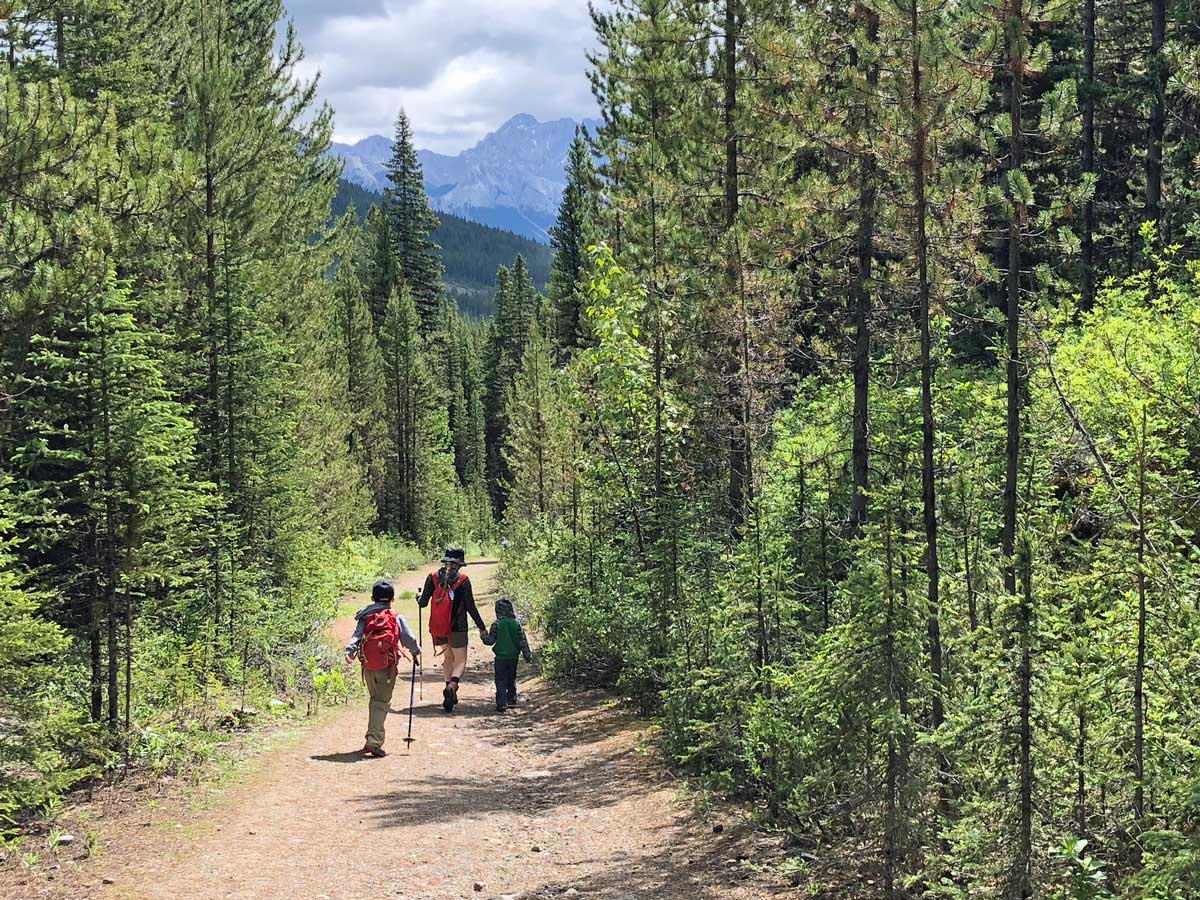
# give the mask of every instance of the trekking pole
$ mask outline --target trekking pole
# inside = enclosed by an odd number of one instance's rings
[[[419,628],[418,637],[418,646],[423,649],[423,607],[418,605]],[[423,653],[420,656],[420,698],[423,702]]]
[[[410,704],[408,718],[408,732],[404,741],[406,745],[406,753],[411,749],[411,745],[415,740],[412,736],[414,697],[417,668],[417,659],[413,658],[412,677],[410,687]]]

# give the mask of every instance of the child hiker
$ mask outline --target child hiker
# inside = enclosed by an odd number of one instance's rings
[[[496,712],[502,712],[517,705],[516,677],[519,653],[528,665],[532,660],[532,655],[523,629],[517,618],[512,601],[502,596],[495,604],[496,619],[488,633],[483,638],[485,644],[493,646],[496,693]]]
[[[402,645],[410,651],[414,660],[420,655],[420,647],[404,619],[393,612],[391,606],[394,596],[394,587],[390,581],[379,581],[372,588],[372,603],[356,613],[357,626],[351,641],[346,649],[347,664],[359,655],[362,666],[362,673],[370,698],[366,741],[362,751],[366,756],[384,757],[385,722],[397,676],[397,669]]]

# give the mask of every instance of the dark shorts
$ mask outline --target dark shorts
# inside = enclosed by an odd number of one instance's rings
[[[465,649],[468,645],[468,632],[452,632],[449,638],[443,637],[433,637],[433,642],[435,646],[443,646],[447,644],[453,649]]]

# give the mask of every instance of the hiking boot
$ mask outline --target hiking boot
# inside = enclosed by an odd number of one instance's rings
[[[496,713],[503,713],[507,711],[507,707],[503,705],[497,705],[495,709]]]
[[[451,685],[447,684],[444,689],[443,694],[443,702],[442,706],[444,711],[448,713],[452,711],[457,701],[457,696]]]
[[[368,744],[364,746],[363,751],[364,755],[376,758],[382,758],[387,755],[382,747],[374,747]]]

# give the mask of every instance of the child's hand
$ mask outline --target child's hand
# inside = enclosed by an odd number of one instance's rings
[[[345,663],[348,665],[354,661],[354,657],[352,654],[348,654],[345,659]]]

